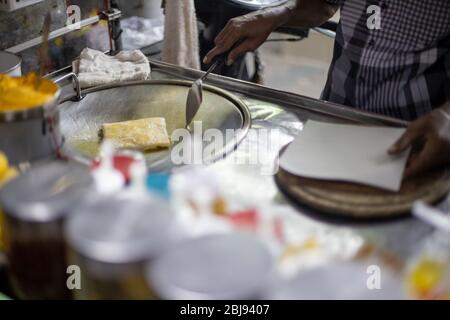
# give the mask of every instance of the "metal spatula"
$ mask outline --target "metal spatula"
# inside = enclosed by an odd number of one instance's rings
[[[198,111],[202,103],[203,99],[203,83],[208,76],[212,72],[217,68],[224,64],[231,50],[230,50],[216,57],[215,58],[212,64],[205,74],[199,79],[195,81],[192,85],[188,93],[186,108],[186,128],[188,128]]]

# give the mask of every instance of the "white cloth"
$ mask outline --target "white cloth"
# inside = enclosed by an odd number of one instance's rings
[[[194,0],[165,0],[165,31],[162,58],[163,61],[184,67],[196,69],[200,69],[199,47],[198,36],[198,31]]]
[[[73,68],[78,77],[81,87],[84,88],[101,85],[125,81],[140,80],[144,80],[149,77],[151,69],[147,57],[139,50],[127,51],[123,51],[114,56],[110,56],[96,50],[86,48],[80,53],[80,58],[73,63]]]

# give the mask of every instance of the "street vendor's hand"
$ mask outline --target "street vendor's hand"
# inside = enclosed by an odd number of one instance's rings
[[[227,61],[228,65],[232,64],[237,58],[247,52],[253,51],[263,44],[272,32],[280,26],[285,25],[309,28],[319,26],[330,19],[334,15],[340,6],[328,4],[326,1],[308,0],[289,0],[285,3],[278,6],[271,6],[255,12],[239,17],[231,19],[219,35],[215,39],[215,47],[206,56],[203,62],[208,65],[214,57],[232,48],[236,43],[240,43],[229,55]]]
[[[270,10],[261,10],[242,16],[231,19],[220,33],[215,39],[215,46],[205,57],[203,61],[206,64],[211,63],[214,57],[223,53],[233,47],[236,43],[240,43],[236,48],[232,50],[227,58],[226,64],[230,65],[240,56],[247,52],[256,50],[260,45],[264,43],[274,29],[278,27],[277,18],[272,14]]]
[[[417,175],[427,171],[438,165],[450,164],[450,101],[448,103],[413,122],[408,126],[407,130],[397,142],[389,149],[389,153],[395,155],[403,152],[412,146],[412,153],[405,172],[405,178]]]

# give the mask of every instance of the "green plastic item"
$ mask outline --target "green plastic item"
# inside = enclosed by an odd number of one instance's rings
[[[5,295],[1,293],[0,294],[0,300],[12,300],[10,298]]]

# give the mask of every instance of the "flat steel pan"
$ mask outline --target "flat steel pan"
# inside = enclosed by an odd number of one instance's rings
[[[174,130],[185,127],[185,109],[188,90],[192,83],[184,80],[146,80],[101,86],[84,90],[85,97],[80,101],[76,101],[76,95],[67,97],[60,103],[61,123],[61,131],[65,139],[63,150],[65,154],[79,161],[87,163],[98,154],[100,142],[99,131],[103,123],[107,123],[139,119],[149,117],[162,117],[166,119],[168,132],[170,136]],[[203,133],[208,129],[219,129],[225,138],[228,129],[236,130],[232,135],[228,132],[228,137],[220,150],[216,150],[215,156],[203,160],[213,161],[223,157],[228,153],[234,150],[246,135],[251,123],[250,113],[248,107],[236,97],[226,91],[205,84],[204,101],[194,121],[201,121]],[[145,157],[150,171],[169,171],[175,166],[171,160],[171,153],[172,148],[158,151],[145,153]],[[211,142],[203,142],[204,147]]]

